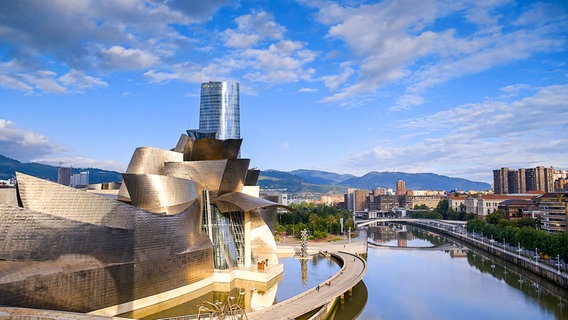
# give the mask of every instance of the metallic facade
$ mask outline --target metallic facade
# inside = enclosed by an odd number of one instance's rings
[[[263,208],[268,215],[277,204],[242,193],[248,173],[249,159],[237,159],[241,139],[220,140],[182,135],[173,151],[146,147],[136,149],[125,173],[118,201],[23,174],[17,172],[17,187],[18,204],[0,204],[0,305],[88,312],[159,294],[211,277],[215,269],[225,269],[253,266],[259,261],[269,259],[270,264],[277,264],[276,247],[271,231],[258,211]]]
[[[225,81],[223,82],[209,82],[201,84],[200,111],[199,126],[199,130],[214,131],[217,133],[216,138],[220,140],[231,139],[240,139],[240,113],[239,86],[238,82]]]

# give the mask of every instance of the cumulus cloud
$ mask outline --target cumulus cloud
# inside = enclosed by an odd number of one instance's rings
[[[546,164],[561,166],[566,164],[566,155],[564,145],[568,144],[568,137],[557,133],[568,131],[568,110],[564,104],[568,99],[568,85],[556,85],[540,88],[534,95],[510,102],[496,101],[461,106],[448,110],[399,122],[395,124],[410,134],[415,133],[426,134],[423,139],[413,138],[409,141],[401,141],[397,144],[386,142],[369,151],[353,155],[346,165],[348,167],[358,167],[360,171],[371,170],[379,163],[382,167],[414,172],[432,172],[473,178],[491,182],[491,169],[504,166],[523,167]],[[469,176],[465,175],[463,168],[469,168]]]
[[[12,121],[4,119],[0,119],[0,151],[2,155],[24,162],[42,156],[61,153],[65,148],[57,144],[52,142],[46,137],[33,131],[16,127]]]
[[[31,130],[18,128],[14,122],[6,119],[0,119],[0,154],[7,157],[23,162],[38,162],[53,165],[57,165],[61,162],[68,166],[85,168],[92,167],[123,172],[127,165],[111,160],[97,160],[88,158],[81,156],[76,156],[64,155],[70,151],[65,147],[49,140],[49,138],[42,135]]]
[[[226,29],[223,33],[227,46],[237,48],[248,48],[256,45],[260,41],[264,39],[273,39],[277,40],[282,39],[285,28],[274,21],[272,15],[262,11],[241,16],[235,19],[235,21],[238,25],[236,29]]]
[[[438,1],[390,1],[352,6],[328,2],[308,2],[318,9],[318,21],[329,27],[328,38],[342,40],[352,51],[353,57],[349,62],[355,76],[343,86],[341,90],[327,97],[323,102],[341,102],[361,94],[371,94],[389,85],[400,85],[407,90],[392,110],[407,109],[421,104],[421,95],[426,89],[466,75],[481,73],[493,68],[529,58],[541,52],[564,50],[567,40],[559,34],[567,27],[562,8],[548,18],[543,12],[552,13],[551,6],[539,4],[523,7],[519,15],[516,10],[503,14],[503,8],[512,4],[508,1],[455,2],[449,3]],[[471,25],[470,32],[457,33],[445,19],[465,19]],[[343,78],[345,69],[337,75],[322,78],[332,90],[338,87],[332,80]],[[529,25],[528,21],[535,21],[537,16],[542,19],[537,23]]]
[[[166,1],[137,0],[112,2],[89,0],[65,1],[61,0],[44,2],[40,1],[0,1],[0,12],[10,13],[0,15],[0,43],[6,43],[4,54],[0,64],[17,64],[18,71],[11,67],[8,71],[0,69],[0,86],[27,92],[37,92],[59,93],[74,92],[73,88],[85,89],[107,85],[105,81],[92,75],[101,71],[146,70],[177,54],[186,50],[191,40],[175,29],[172,25],[186,25],[208,20],[217,9],[230,3],[224,0],[194,2],[172,0]],[[55,74],[41,74],[36,70],[45,70]]]
[[[129,49],[115,45],[108,49],[99,51],[99,55],[101,59],[101,68],[113,70],[133,70],[144,69],[154,65],[159,62],[159,58],[150,52],[138,49]]]
[[[59,78],[60,82],[68,86],[75,87],[81,89],[85,89],[98,86],[106,87],[108,84],[99,78],[94,77],[85,75],[83,72],[76,70],[72,70]]]

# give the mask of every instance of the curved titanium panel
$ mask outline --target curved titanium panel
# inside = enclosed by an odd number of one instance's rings
[[[89,254],[102,261],[108,261],[100,257],[108,254],[107,259],[120,256],[120,260],[144,260],[153,257],[161,257],[180,253],[199,242],[201,227],[201,212],[199,203],[188,198],[190,202],[185,204],[186,209],[178,215],[169,216],[147,212],[121,202],[22,174],[17,173],[20,196],[26,209],[17,209],[8,206],[0,207],[0,220],[7,229],[0,235],[13,239],[7,242],[12,249],[5,248],[1,250],[13,250],[13,258],[23,255],[19,251],[44,259],[56,259],[59,255],[73,253]],[[52,246],[35,255],[32,247],[40,248],[48,244]],[[25,217],[25,219],[14,219],[14,215]],[[79,238],[83,241],[70,241]],[[55,236],[44,235],[46,232]],[[107,243],[111,238],[116,240]]]
[[[183,153],[150,147],[140,147],[135,150],[125,173],[148,174],[152,174],[163,175],[164,171],[164,162],[179,162],[183,161]],[[118,194],[119,199],[128,201],[130,197],[126,188],[123,183]]]
[[[221,140],[210,138],[203,138],[193,141],[193,144],[190,159],[185,159],[188,160],[195,161],[208,160],[237,159],[241,147],[242,139],[233,139]]]
[[[245,186],[256,186],[257,184],[260,173],[260,170],[255,169],[251,169],[247,171],[247,173],[245,181]]]
[[[0,205],[0,220],[5,228],[0,228],[0,260],[8,260],[43,261],[56,260],[63,256],[72,257],[75,263],[79,261],[79,257],[89,257],[98,261],[109,263],[121,263],[133,260],[134,234],[133,230],[120,229],[91,224],[21,208]]]
[[[197,184],[193,181],[185,179],[151,174],[138,174],[124,173],[123,178],[124,182],[131,197],[132,204],[138,208],[156,213],[177,214],[188,208],[188,206],[199,198],[199,194]]]
[[[175,152],[183,153],[188,142],[190,138],[186,135],[185,134],[181,134],[177,144],[175,148],[172,150]]]
[[[232,192],[242,192],[247,171],[250,163],[250,159],[231,159],[227,161],[227,165],[224,172],[222,181],[218,191],[218,195],[220,195]]]
[[[273,206],[276,207],[282,207],[290,210],[290,208],[286,206],[282,205],[260,198],[253,197],[239,192],[234,192],[220,195],[214,200],[214,204],[218,207],[221,212],[225,212],[238,211],[233,209],[237,208],[245,212],[260,208],[269,207]]]
[[[111,199],[84,191],[76,189],[42,179],[16,172],[16,177],[18,184],[18,192],[24,208],[57,216],[68,219],[104,226],[125,229],[132,229],[134,226],[133,217],[137,210],[133,207]]]
[[[275,265],[279,262],[277,254],[277,246],[273,234],[261,216],[256,211],[250,212],[251,226],[251,246],[253,262],[254,263],[268,259],[269,265]]]
[[[166,162],[164,168],[164,174],[168,176],[192,180],[199,184],[203,188],[212,192],[215,192],[219,189],[228,160],[210,160],[206,161],[195,161],[173,162]]]

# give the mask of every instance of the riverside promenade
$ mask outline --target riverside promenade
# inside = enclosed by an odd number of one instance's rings
[[[367,246],[366,233],[360,229],[358,238],[348,240],[348,239],[332,242],[318,242],[314,241],[308,242],[308,252],[315,254],[327,254],[332,256],[340,261],[341,269],[328,280],[331,281],[331,286],[324,283],[319,284],[319,290],[315,287],[303,292],[300,294],[270,307],[252,312],[247,314],[248,320],[269,319],[294,319],[312,311],[319,310],[308,319],[321,319],[332,308],[334,303],[339,299],[343,298],[344,294],[349,294],[354,286],[362,280],[367,271],[367,261],[359,255],[367,253]],[[299,242],[287,243],[279,243],[279,250],[281,254],[293,254],[299,250]]]

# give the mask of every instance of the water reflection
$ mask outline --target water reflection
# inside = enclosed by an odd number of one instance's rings
[[[211,285],[193,292],[141,309],[119,315],[119,317],[142,319],[156,319],[188,315],[192,315],[200,313],[199,306],[208,306],[211,310],[215,306],[222,307],[229,304],[233,305],[248,311],[252,309],[268,307],[275,303],[278,289],[278,283],[282,280],[281,276],[276,279],[268,283],[240,280],[236,280],[226,286],[222,284]]]
[[[373,293],[370,298],[375,302],[366,305],[358,319],[413,319],[422,318],[445,319],[485,319],[489,318],[550,319],[566,319],[565,307],[568,296],[567,289],[559,287],[541,278],[487,253],[466,247],[462,244],[414,227],[410,236],[430,243],[418,248],[410,249],[410,239],[405,247],[385,250],[384,243],[393,244],[395,239],[387,239],[384,235],[400,228],[387,225],[377,226],[386,232],[376,237],[376,230],[369,229],[369,240],[376,243],[377,239],[387,240],[377,248],[369,247],[369,271],[363,280],[369,291]],[[354,319],[348,317],[335,319]]]
[[[340,320],[363,319],[511,319],[565,319],[567,313],[565,309],[568,297],[567,289],[556,286],[503,260],[428,231],[413,227],[407,227],[404,241],[399,241],[403,226],[394,227],[383,225],[374,230],[369,229],[369,240],[384,245],[403,245],[400,249],[383,247],[379,248],[370,247],[367,259],[369,269],[363,281],[354,287],[352,295],[347,294],[343,303],[336,304],[330,319]],[[284,265],[284,272],[279,282],[264,288],[254,285],[235,284],[230,290],[205,292],[201,297],[188,300],[185,304],[161,312],[143,316],[146,320],[197,313],[196,306],[203,301],[224,301],[231,296],[238,297],[238,304],[247,309],[283,301],[320,284],[340,269],[337,263],[320,255],[315,255],[305,259],[290,257],[279,259]],[[388,240],[387,233],[395,236]]]
[[[376,245],[401,248],[414,247],[434,247],[449,243],[446,239],[437,234],[430,231],[411,226],[389,223],[376,223],[375,225],[369,226],[367,230],[369,242]]]

